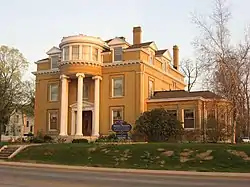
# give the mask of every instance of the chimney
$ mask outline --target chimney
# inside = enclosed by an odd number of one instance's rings
[[[175,69],[178,70],[179,70],[179,49],[177,45],[174,45],[173,48],[173,64]]]
[[[140,44],[141,42],[141,35],[142,31],[140,26],[136,27],[133,27],[133,44]]]

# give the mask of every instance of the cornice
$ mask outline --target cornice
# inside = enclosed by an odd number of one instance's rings
[[[65,65],[74,65],[72,64],[81,65],[96,66],[102,66],[102,63],[101,63],[97,61],[89,61],[85,60],[87,61],[81,60],[77,60],[73,61],[73,60],[71,61],[63,61],[58,63],[59,67]]]
[[[55,69],[46,70],[42,70],[34,72],[32,72],[33,75],[37,75],[50,74],[56,74],[60,72],[61,71],[57,68],[53,68]]]

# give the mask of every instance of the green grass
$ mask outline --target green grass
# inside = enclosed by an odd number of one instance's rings
[[[0,142],[0,148],[3,146],[8,144],[8,142]]]
[[[99,167],[133,168],[164,170],[180,170],[203,171],[226,172],[250,172],[250,161],[247,161],[238,156],[233,155],[226,150],[230,149],[239,151],[243,151],[250,156],[250,145],[243,145],[207,144],[178,144],[158,143],[127,145],[106,145],[86,144],[51,144],[32,147],[28,148],[15,157],[13,161],[33,162],[72,165],[90,166]],[[194,159],[183,163],[180,161],[180,154],[185,148],[194,151],[189,157]],[[196,157],[197,154],[208,150],[212,150],[211,156],[213,156],[213,160],[202,160]],[[174,154],[170,157],[163,155],[158,149],[160,148],[174,152]]]

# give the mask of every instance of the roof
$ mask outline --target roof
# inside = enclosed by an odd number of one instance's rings
[[[169,50],[167,49],[162,49],[164,50],[159,50],[155,52],[156,57],[157,56],[161,56],[162,55],[167,51]]]
[[[49,60],[49,58],[43,58],[45,59],[41,59],[36,62],[38,62],[42,61]]]
[[[122,37],[116,37],[121,39],[124,40],[126,43],[126,41],[125,37],[121,36]],[[114,38],[110,39],[105,41],[107,43],[108,43],[114,39]]]
[[[146,42],[138,44],[134,44],[127,48],[128,49],[133,49],[137,48],[146,47],[152,44],[154,42],[152,41],[150,42]]]
[[[188,92],[184,90],[174,90],[172,91],[155,91],[153,96],[152,99],[159,99],[176,98],[194,97],[203,97],[205,99],[222,99],[224,98],[212,92],[208,91],[202,91]]]

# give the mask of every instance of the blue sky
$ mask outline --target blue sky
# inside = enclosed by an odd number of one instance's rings
[[[0,21],[1,25],[0,34],[0,45],[6,45],[17,48],[21,51],[30,63],[29,71],[26,75],[28,78],[32,76],[30,72],[35,70],[34,61],[46,57],[46,53],[52,46],[56,46],[60,43],[61,37],[80,33],[88,35],[98,36],[105,40],[118,36],[125,36],[130,43],[132,40],[132,30],[133,26],[141,26],[143,31],[143,41],[155,41],[159,49],[166,48],[172,49],[172,46],[176,44],[180,46],[180,54],[181,58],[193,57],[193,49],[191,42],[199,33],[195,26],[191,22],[191,13],[195,11],[201,13],[207,13],[211,11],[213,0],[115,0],[5,0],[1,0],[0,9]],[[250,21],[250,16],[249,12],[250,0],[229,0],[232,8],[233,19],[230,25],[233,38],[235,41],[240,40],[244,29]]]

